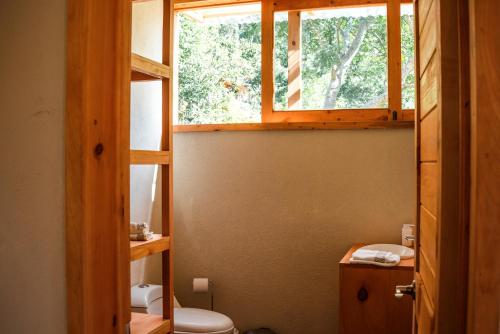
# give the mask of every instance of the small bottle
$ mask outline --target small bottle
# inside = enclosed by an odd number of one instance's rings
[[[402,231],[402,245],[408,247],[414,247],[415,238],[415,234],[414,232],[415,228],[415,224],[403,224]]]

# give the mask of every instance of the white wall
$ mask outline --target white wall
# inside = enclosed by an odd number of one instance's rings
[[[215,282],[215,309],[229,315],[242,330],[260,326],[269,326],[281,334],[336,333],[338,325],[338,262],[352,244],[360,242],[372,243],[379,242],[401,243],[401,224],[412,223],[415,211],[415,192],[413,130],[332,130],[328,131],[291,131],[208,133],[179,133],[174,136],[175,291],[180,302],[186,306],[208,307],[208,296],[192,294],[191,287],[193,277],[208,277]]]
[[[66,333],[64,202],[64,145],[66,0],[53,0],[35,1],[0,1],[0,151],[2,155],[0,169],[0,333],[28,333],[53,334]]]
[[[159,150],[161,137],[162,105],[161,81],[152,81],[150,82],[133,82],[131,88],[131,148],[145,150]],[[156,0],[151,2],[138,3],[133,5],[132,25],[132,51],[138,54],[160,62],[162,57],[162,0]],[[159,202],[158,194],[155,189],[158,174],[161,170],[156,171],[156,166],[143,165],[141,166],[132,166],[130,171],[131,177],[131,194],[130,198],[131,212],[131,220],[136,222],[143,221],[152,224],[155,232],[160,233],[160,224],[152,222],[154,201]],[[159,265],[156,259],[151,256],[131,263],[131,284],[135,284],[150,280],[148,272]]]

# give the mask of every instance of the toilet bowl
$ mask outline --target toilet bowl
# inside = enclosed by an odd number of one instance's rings
[[[174,334],[239,334],[239,331],[235,328],[232,320],[224,314],[219,313],[202,309],[190,308],[182,308],[174,296]],[[144,284],[136,285],[131,288],[131,293],[132,311],[139,313],[155,314],[162,315],[162,288],[160,285]]]

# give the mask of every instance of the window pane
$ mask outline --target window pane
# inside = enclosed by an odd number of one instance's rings
[[[384,108],[388,107],[387,90],[387,23],[385,6],[372,6],[370,7],[346,8],[306,11],[300,13],[300,76],[297,80],[297,71],[292,70],[296,62],[293,57],[294,45],[289,46],[288,35],[296,32],[296,24],[289,24],[294,18],[287,13],[275,13],[274,77],[275,81],[275,110],[305,110],[367,108]],[[300,80],[299,84],[289,84],[289,79],[291,83]]]
[[[205,9],[178,14],[179,38],[178,63],[179,68],[178,107],[177,124],[214,124],[248,122],[260,122],[261,106],[261,38],[260,5],[249,5],[219,8]]]
[[[401,7],[401,29],[402,69],[402,109],[415,109],[415,83],[414,50],[415,43],[414,32],[414,21],[413,4],[403,4]]]

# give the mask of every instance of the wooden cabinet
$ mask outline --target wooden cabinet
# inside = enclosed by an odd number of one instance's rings
[[[363,333],[380,334],[412,334],[412,298],[406,295],[401,299],[395,299],[394,294],[396,285],[407,285],[413,281],[414,259],[402,260],[398,266],[392,267],[383,267],[372,265],[349,264],[350,255],[362,245],[356,245],[349,250],[340,263],[340,287],[339,291],[340,301],[340,334],[359,334]]]

